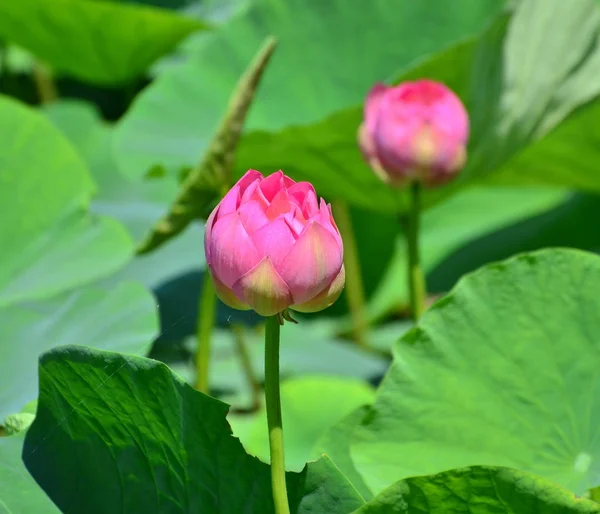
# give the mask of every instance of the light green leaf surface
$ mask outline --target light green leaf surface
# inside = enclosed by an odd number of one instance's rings
[[[123,171],[137,178],[157,164],[173,170],[195,164],[202,154],[223,112],[235,82],[265,37],[272,34],[279,39],[278,49],[266,75],[246,126],[248,130],[278,130],[293,124],[314,123],[339,109],[358,104],[374,81],[387,79],[393,72],[468,35],[476,33],[503,8],[503,2],[496,0],[456,0],[451,4],[443,0],[431,0],[426,4],[405,0],[372,0],[367,9],[361,0],[338,0],[327,2],[319,0],[257,0],[213,34],[195,36],[184,47],[188,58],[183,65],[171,68],[142,93],[119,127],[116,141],[118,162]],[[247,166],[270,172],[281,168],[289,172],[311,167],[317,160],[322,170],[328,154],[294,155],[281,159],[291,138],[279,138],[269,150],[274,156],[261,155],[266,145],[248,158],[248,146],[239,161],[239,167]],[[317,136],[329,150],[338,137],[335,129]],[[379,195],[383,188],[367,173],[364,183],[373,186],[372,194]],[[353,145],[357,125],[343,127],[344,136],[351,132]],[[347,189],[357,189],[353,180]],[[346,190],[345,184],[338,184],[338,188]]]
[[[524,0],[518,3],[513,15],[501,15],[481,37],[465,40],[419,64],[395,79],[406,80],[427,77],[445,82],[461,96],[471,113],[472,133],[467,166],[460,178],[446,187],[425,194],[425,205],[431,205],[474,181],[502,179],[511,184],[547,184],[600,190],[600,181],[591,164],[598,160],[593,114],[582,120],[577,109],[596,109],[590,103],[600,94],[600,86],[594,78],[600,71],[600,48],[597,44],[600,27],[600,6],[593,0],[578,0],[569,4],[556,0]],[[320,193],[330,198],[342,198],[362,207],[390,212],[403,211],[406,199],[402,192],[394,192],[378,181],[364,163],[356,144],[356,132],[362,117],[362,106],[346,107],[352,102],[360,103],[373,80],[386,78],[393,69],[387,67],[387,73],[369,77],[367,73],[360,73],[363,86],[347,81],[347,95],[336,93],[348,103],[322,107],[327,90],[321,79],[332,74],[319,75],[318,115],[306,94],[293,103],[287,93],[285,108],[280,108],[281,116],[295,108],[302,111],[295,119],[293,113],[277,124],[267,116],[284,88],[279,87],[274,94],[267,78],[263,92],[270,99],[257,104],[249,124],[251,130],[243,140],[237,156],[237,171],[240,175],[249,167],[271,172],[281,168],[294,178],[311,181]],[[120,127],[117,138],[119,165],[138,176],[155,164],[177,169],[194,161],[199,141],[206,139],[195,116],[186,122],[190,101],[172,114],[178,126],[169,130],[172,142],[163,136],[167,126],[160,105],[174,105],[176,96],[183,100],[183,92],[193,89],[176,86],[177,82],[192,79],[185,66],[198,66],[199,59],[192,58],[188,64],[148,89]],[[407,18],[415,30],[423,30],[417,16]],[[563,120],[573,124],[567,132],[562,132],[560,125]],[[409,63],[399,58],[394,61],[398,69]],[[400,49],[400,40],[409,30],[396,32]],[[199,48],[206,53],[211,46],[204,42]],[[296,45],[306,55],[306,45]],[[446,4],[456,12],[455,4]],[[335,26],[345,27],[340,20]]]
[[[2,477],[0,481],[0,514],[59,514],[59,510],[39,487],[26,469],[21,459],[21,453],[23,445],[24,435],[16,435],[9,437],[0,437],[0,473]]]
[[[286,464],[288,470],[300,471],[307,461],[319,458],[323,450],[316,444],[326,431],[358,407],[371,403],[374,396],[374,390],[362,380],[322,376],[311,376],[291,379],[284,381],[281,386],[282,415],[285,433],[284,441]],[[264,462],[270,462],[266,412],[262,410],[250,420],[250,426],[246,426],[248,415],[230,415],[228,419],[232,426],[234,434],[238,436],[248,452],[258,457]],[[241,426],[241,432],[237,432],[238,422]]]
[[[402,514],[417,513],[440,514],[589,514],[600,512],[600,505],[590,500],[578,498],[551,482],[527,473],[506,468],[482,467],[474,467],[455,470],[431,476],[411,478],[391,486],[366,505],[358,509],[354,514]]]
[[[590,169],[599,156],[597,146],[593,144],[597,130],[588,133],[595,117],[580,119],[577,108],[594,108],[600,89],[600,84],[595,78],[600,72],[600,5],[594,0],[578,0],[568,4],[558,0],[524,0],[518,3],[513,15],[503,15],[480,37],[464,41],[424,62],[398,77],[396,81],[413,80],[424,77],[444,82],[458,94],[467,106],[472,121],[468,163],[457,180],[443,188],[428,191],[424,199],[426,205],[431,205],[474,181],[493,180],[495,175],[506,176],[504,184],[547,184],[600,190],[600,174]],[[240,148],[238,157],[239,173],[252,162],[252,166],[269,171],[275,166],[288,171],[294,178],[311,181],[320,192],[332,197],[340,196],[358,205],[384,211],[403,211],[407,205],[403,192],[395,193],[376,181],[360,156],[356,142],[356,132],[362,118],[362,106],[338,112],[316,123],[284,128],[280,132],[268,131],[250,133]],[[576,117],[568,132],[558,132],[561,122],[573,113]],[[548,150],[551,143],[559,149],[554,153]],[[581,107],[594,100],[594,106]],[[563,158],[554,160],[556,152]]]
[[[0,337],[0,420],[9,415],[19,412],[27,403],[36,398],[38,390],[37,369],[38,356],[44,352],[59,345],[76,344],[143,355],[148,349],[158,330],[158,321],[154,299],[141,285],[130,283],[123,283],[110,290],[87,288],[43,302],[0,308],[0,325],[2,329]]]
[[[51,351],[42,358],[40,370],[40,397],[36,420],[28,432],[23,455],[26,467],[61,509],[92,514],[165,512],[176,513],[245,513],[268,514],[273,512],[269,467],[245,453],[226,421],[227,405],[194,390],[171,373],[165,365],[155,361],[77,347],[67,347]],[[359,495],[326,457],[308,465],[301,474],[288,473],[288,490],[293,513],[330,512],[334,514],[348,514],[364,503]]]
[[[97,111],[92,105],[80,101],[62,100],[45,107],[44,112],[50,119],[74,144],[86,161],[99,187],[91,205],[92,212],[117,218],[127,229],[132,237],[139,242],[147,232],[166,212],[178,189],[178,181],[170,176],[147,179],[132,180],[120,173],[114,160],[112,144],[113,130],[112,126],[102,121]],[[114,284],[125,279],[138,281],[149,287],[154,287],[185,272],[204,267],[203,228],[200,224],[193,224],[182,234],[150,254],[136,257],[104,283]]]
[[[422,218],[420,237],[421,261],[425,273],[432,271],[446,257],[470,241],[522,220],[545,212],[565,201],[569,197],[565,191],[552,188],[539,188],[525,187],[519,188],[499,187],[493,188],[476,187],[464,190],[425,211]],[[381,262],[378,254],[370,255],[372,247],[368,240],[369,236],[368,231],[359,243],[371,265],[385,270],[380,279],[379,285],[369,300],[369,318],[376,319],[400,307],[408,304],[408,289],[406,274],[408,256],[405,238],[401,232],[396,239],[396,249],[390,262]],[[441,291],[429,291],[436,294]]]
[[[500,263],[489,265],[461,280],[454,290],[424,314],[417,328],[405,335],[395,348],[394,362],[381,385],[372,408],[356,431],[351,453],[358,470],[369,487],[376,493],[400,479],[471,465],[498,465],[529,471],[558,483],[579,495],[600,483],[600,441],[596,436],[596,427],[600,418],[600,340],[597,336],[600,325],[600,257],[579,251],[557,249],[525,254]]]
[[[43,299],[109,274],[127,262],[133,251],[132,244],[124,229],[115,220],[89,216],[86,212],[94,187],[85,162],[61,133],[52,126],[42,115],[12,99],[0,96],[0,146],[2,157],[0,164],[0,203],[4,214],[0,220],[0,239],[2,246],[0,257],[0,306],[22,301]]]
[[[327,430],[314,445],[314,450],[324,453],[334,462],[336,466],[349,480],[365,500],[370,500],[373,496],[372,492],[365,483],[363,479],[356,469],[350,454],[350,446],[355,428],[363,418],[369,407],[365,405],[358,408],[353,411]]]
[[[100,0],[20,0],[16,2],[5,1],[0,4],[0,37],[25,48],[57,70],[85,81],[106,85],[120,84],[138,76],[159,57],[173,50],[180,41],[193,32],[206,27],[203,23],[169,11],[152,7]]]

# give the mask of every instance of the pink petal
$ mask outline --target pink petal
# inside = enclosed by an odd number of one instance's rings
[[[255,267],[241,278],[234,284],[233,289],[238,298],[243,298],[245,303],[249,305],[259,314],[265,316],[270,316],[281,312],[292,304],[293,300],[289,288],[278,274],[270,260],[266,257]]]
[[[364,106],[364,110],[365,130],[372,135],[374,131],[382,98],[391,88],[381,83],[376,83],[371,89],[367,95]]]
[[[289,189],[289,188],[294,186],[296,183],[295,181],[286,175],[284,173],[284,183],[285,187]],[[283,173],[282,170],[278,170],[282,173]]]
[[[249,185],[244,193],[241,198],[240,204],[246,203],[252,201],[256,202],[264,209],[268,208],[269,203],[264,196],[260,188],[260,182],[261,181],[257,180]]]
[[[292,212],[284,215],[284,219],[288,225],[293,235],[298,238],[304,229],[306,225],[306,221],[299,211],[295,210]]]
[[[342,241],[341,236],[337,227],[335,224],[331,211],[331,206],[327,204],[323,198],[320,199],[319,215],[314,218],[333,235],[340,246],[342,246]]]
[[[333,235],[316,221],[310,221],[287,255],[277,268],[281,277],[289,287],[296,304],[301,304],[311,299],[322,291],[326,285],[330,284],[339,272],[343,262],[343,249]]]
[[[241,177],[235,185],[237,185],[240,187],[240,191],[242,195],[245,191],[247,187],[255,181],[258,180],[260,181],[264,179],[264,177],[261,173],[256,170],[250,169]]]
[[[345,284],[345,267],[342,265],[339,273],[329,285],[320,293],[309,301],[302,304],[292,306],[291,309],[292,309],[298,312],[308,313],[320,311],[332,305],[340,296]]]
[[[229,214],[235,211],[239,205],[240,199],[240,186],[236,184],[233,188],[232,187],[219,203],[220,207],[219,211],[219,215],[222,216]]]
[[[209,216],[206,223],[205,227],[204,242],[204,246],[206,262],[210,265],[211,260],[210,249],[210,243],[212,228],[220,208],[220,205],[217,205],[213,210]]]
[[[238,210],[239,217],[247,233],[251,235],[257,230],[269,222],[269,220],[266,215],[263,208],[255,201],[250,201],[246,203],[242,203]]]
[[[269,220],[273,220],[280,216],[292,211],[292,206],[289,199],[288,195],[287,190],[283,189],[278,192],[272,200],[266,212],[266,214]]]
[[[316,193],[312,184],[308,182],[299,182],[288,188],[288,193],[293,201],[301,208],[304,202],[305,198],[309,191]]]
[[[213,273],[211,273],[211,279],[212,279],[216,294],[223,303],[232,308],[239,310],[248,310],[252,308],[238,299],[233,291],[225,286],[224,284],[217,279]]]
[[[306,195],[305,199],[302,206],[302,211],[305,217],[308,219],[315,215],[319,211],[317,197],[314,191],[309,190]]]
[[[288,224],[283,218],[279,218],[265,225],[251,236],[254,243],[261,257],[268,257],[276,268],[290,251],[296,240]]]
[[[334,228],[337,233],[340,234],[339,229],[337,225],[333,216],[331,204],[327,204],[327,209],[329,214],[329,218],[330,222]]]
[[[279,171],[270,175],[260,182],[260,188],[268,202],[271,202],[277,193],[282,189],[286,189],[285,185],[284,176],[283,172]]]
[[[211,267],[217,279],[221,281],[225,286],[231,288],[237,280],[255,266],[260,261],[260,257],[250,237],[246,231],[237,212],[219,219],[214,225],[209,242],[210,246]]]

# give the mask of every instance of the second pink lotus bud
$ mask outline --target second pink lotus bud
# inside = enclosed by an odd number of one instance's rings
[[[409,182],[418,181],[430,186],[440,185],[452,179],[464,165],[466,160],[466,146],[469,133],[469,117],[459,98],[443,84],[427,80],[407,82],[392,88],[378,83],[369,92],[364,109],[364,121],[359,130],[359,145],[364,156],[375,172],[385,181],[395,185],[403,185]]]

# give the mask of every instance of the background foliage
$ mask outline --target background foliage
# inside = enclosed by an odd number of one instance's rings
[[[272,512],[264,409],[256,403],[256,389],[264,379],[261,317],[218,305],[211,364],[211,398],[194,390],[198,296],[206,273],[200,220],[150,254],[136,255],[135,248],[171,206],[186,172],[197,165],[210,143],[237,81],[267,36],[277,36],[278,45],[253,102],[234,161],[234,179],[251,167],[266,173],[282,169],[296,180],[311,180],[324,198],[349,210],[357,246],[369,325],[365,345],[356,345],[346,294],[330,309],[284,328],[281,361],[289,488],[293,512],[370,513],[407,512],[524,513],[600,512],[594,489],[600,485],[599,451],[596,430],[599,413],[600,237],[596,221],[600,214],[600,128],[600,6],[596,0],[468,0],[417,2],[406,0],[344,1],[298,0],[25,0],[0,5],[0,443],[0,513],[113,512]],[[405,193],[382,185],[362,160],[355,142],[364,96],[375,81],[394,83],[423,76],[443,81],[456,91],[467,106],[472,124],[468,164],[459,178],[445,188],[426,192],[420,242],[432,306],[415,329],[407,318],[406,250],[398,219],[406,209]],[[252,386],[239,358],[242,341],[256,382]]]

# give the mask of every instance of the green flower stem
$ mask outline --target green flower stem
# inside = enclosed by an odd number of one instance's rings
[[[410,204],[406,226],[406,235],[408,254],[408,280],[411,311],[414,320],[417,321],[421,316],[425,309],[426,293],[426,287],[424,275],[420,264],[419,245],[419,233],[421,202],[421,186],[419,182],[415,181],[410,186]]]
[[[32,70],[33,79],[36,86],[40,103],[45,104],[55,101],[58,97],[58,92],[52,75],[48,68],[39,62],[34,62]]]
[[[281,317],[276,315],[267,317],[265,331],[265,395],[270,447],[272,487],[275,510],[275,514],[289,514],[290,512],[287,495],[285,476],[285,465],[280,394],[279,362],[280,324]]]
[[[196,372],[196,389],[202,393],[209,394],[209,367],[211,348],[211,336],[215,320],[216,306],[216,296],[209,271],[205,272],[201,295],[199,299],[197,329]]]
[[[368,325],[366,318],[365,297],[363,284],[360,267],[358,248],[349,210],[347,204],[341,201],[337,201],[332,203],[335,219],[341,234],[344,245],[344,261],[346,276],[346,294],[349,308],[353,323],[354,338],[356,343],[361,347],[366,348],[368,345],[367,339]]]
[[[237,354],[252,394],[252,403],[249,412],[254,412],[260,409],[262,388],[257,378],[253,368],[252,363],[247,347],[243,327],[239,325],[234,324],[230,327],[234,335],[234,340]]]

